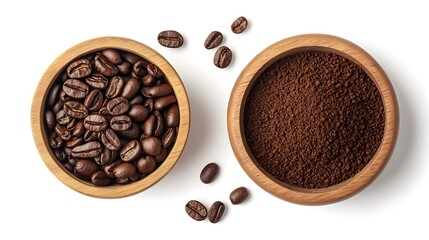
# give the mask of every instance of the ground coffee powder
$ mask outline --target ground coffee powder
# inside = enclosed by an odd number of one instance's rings
[[[345,58],[336,54],[322,51],[304,51],[289,55],[277,61],[269,67],[261,74],[252,87],[247,98],[244,111],[244,129],[248,147],[251,153],[260,166],[275,178],[285,183],[302,188],[314,189],[328,187],[342,182],[350,178],[360,171],[371,159],[379,147],[384,133],[384,110],[381,96],[376,86],[360,66]]]

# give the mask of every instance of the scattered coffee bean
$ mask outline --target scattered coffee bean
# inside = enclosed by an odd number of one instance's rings
[[[179,32],[172,30],[166,30],[168,31],[163,31],[158,34],[158,41],[162,46],[170,48],[177,48],[182,46],[184,41],[184,40],[182,36]]]
[[[215,163],[212,162],[212,163],[207,164],[202,170],[200,174],[200,180],[204,183],[210,183],[215,179],[218,174],[219,170],[219,166]]]
[[[243,187],[239,187],[231,192],[230,196],[230,200],[232,204],[236,205],[241,203],[248,197],[249,193],[247,189],[248,188]]]
[[[225,206],[222,202],[218,201],[217,201],[213,203],[209,210],[208,214],[208,218],[210,222],[215,223],[219,222],[221,219],[223,215],[225,210]]]
[[[207,49],[212,49],[217,47],[221,44],[223,40],[223,36],[221,32],[217,31],[214,31],[209,34],[204,43],[204,47]]]
[[[231,63],[233,55],[232,56],[232,51],[227,47],[226,46],[222,46],[215,53],[213,61],[214,65],[220,68],[226,68]]]
[[[201,203],[200,202],[195,200],[190,200],[185,206],[185,210],[188,215],[193,219],[197,221],[201,221],[205,219],[207,216],[207,210],[205,206]]]
[[[241,16],[234,21],[231,26],[231,29],[233,33],[238,34],[242,33],[247,27],[248,26],[248,22],[246,18]]]

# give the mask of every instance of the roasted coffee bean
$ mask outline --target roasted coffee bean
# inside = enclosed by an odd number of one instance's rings
[[[207,216],[207,210],[205,206],[203,204],[196,200],[190,200],[185,206],[185,210],[188,215],[193,219],[197,221],[201,221],[205,219]]]
[[[64,110],[60,110],[56,115],[56,117],[55,117],[58,124],[62,125],[66,125],[71,122],[73,118],[71,116],[67,115],[65,111]]]
[[[97,111],[100,109],[104,101],[103,93],[99,90],[97,89],[93,89],[87,96],[85,99],[84,104],[85,107],[90,111],[96,112]]]
[[[200,174],[200,179],[203,183],[207,184],[212,182],[215,179],[219,172],[219,166],[215,163],[212,162],[212,163],[207,164],[202,170]]]
[[[123,88],[121,96],[127,99],[131,99],[132,98],[139,92],[142,82],[136,78],[130,78],[125,84]]]
[[[92,70],[91,64],[89,60],[85,59],[78,59],[70,64],[67,69],[67,74],[69,78],[83,78],[91,74]]]
[[[157,111],[156,110],[154,114],[149,116],[147,120],[144,122],[143,127],[143,131],[146,136],[161,136],[162,133],[164,129],[164,123],[161,114]]]
[[[209,210],[208,214],[208,218],[210,222],[215,223],[219,222],[221,219],[223,215],[225,210],[225,206],[222,202],[218,201],[217,201],[213,203]]]
[[[112,179],[107,176],[104,171],[98,171],[94,173],[93,173],[91,177],[91,183],[95,185],[96,186],[106,186],[110,184]]]
[[[88,110],[86,108],[82,103],[75,101],[68,101],[64,103],[64,110],[66,114],[74,118],[81,119],[85,118],[88,114]]]
[[[121,64],[122,62],[121,56],[120,56],[119,52],[113,49],[106,49],[102,51],[102,54],[106,57],[109,62],[115,65]]]
[[[154,108],[154,106],[155,100],[153,99],[146,99],[143,104],[144,106],[148,108],[149,112],[153,112]]]
[[[163,148],[161,151],[161,153],[155,156],[155,159],[157,163],[161,163],[167,158],[168,154],[168,152],[166,148]]]
[[[231,192],[230,196],[230,200],[232,204],[236,205],[241,203],[248,197],[249,193],[247,189],[248,188],[243,187],[239,187]]]
[[[177,100],[175,96],[176,95],[169,95],[167,96],[161,97],[156,100],[154,104],[154,108],[159,111],[162,110],[169,105],[176,102]]]
[[[72,130],[76,124],[77,120],[75,118],[71,118],[71,120],[68,124],[67,122],[66,128],[70,130]]]
[[[114,178],[115,177],[114,173],[114,169],[120,164],[124,162],[121,160],[117,160],[104,167],[104,171],[108,177]]]
[[[147,118],[149,111],[145,106],[141,105],[131,105],[130,109],[128,113],[128,114],[131,119],[132,120],[136,122],[141,122],[147,119]]]
[[[75,125],[71,130],[71,133],[72,137],[83,137],[86,130],[86,127],[85,129],[83,121],[78,121]]]
[[[72,97],[68,96],[62,89],[59,94],[59,98],[62,103],[66,102],[67,101],[72,99]]]
[[[213,61],[214,65],[220,68],[225,68],[230,65],[233,56],[232,52],[228,47],[224,46],[223,46],[219,48],[218,49],[215,54],[214,57]]]
[[[95,172],[99,171],[99,167],[94,161],[87,159],[84,159],[77,161],[74,167],[74,172],[77,177],[82,179],[87,180],[91,179],[91,177]]]
[[[83,137],[85,142],[89,142],[97,140],[99,136],[99,132],[95,132],[88,130],[86,130]]]
[[[106,91],[106,97],[109,98],[114,98],[119,96],[120,95],[125,84],[125,82],[122,77],[118,76],[116,76],[112,78],[108,87]]]
[[[115,116],[111,118],[110,122],[110,126],[113,130],[118,131],[123,131],[128,129],[132,126],[132,122],[129,116],[125,115],[118,115],[120,116]]]
[[[78,137],[80,138],[73,138],[66,142],[65,145],[65,146],[69,148],[73,148],[79,145],[83,142],[83,137]]]
[[[106,129],[106,131],[100,133],[99,137],[104,145],[106,147],[113,151],[116,151],[120,149],[121,145],[120,139],[118,137],[115,132],[111,129]]]
[[[51,130],[55,127],[56,123],[56,117],[55,117],[53,112],[49,110],[45,112],[45,121],[47,128]]]
[[[76,164],[78,160],[76,158],[70,157],[69,159],[68,157],[68,161],[67,159],[68,163],[69,163],[73,166],[75,166],[75,164]]]
[[[223,39],[223,34],[218,31],[212,31],[208,36],[205,41],[204,43],[204,47],[207,49],[212,49],[217,47],[222,43]]]
[[[120,115],[125,113],[129,110],[129,106],[130,107],[127,99],[123,97],[118,97],[113,99],[108,102],[106,107],[110,114],[114,116],[116,115]]]
[[[123,59],[133,65],[137,62],[143,60],[140,56],[134,54],[129,52],[126,52],[122,54]]]
[[[49,108],[55,106],[53,105],[57,102],[59,95],[59,94],[62,89],[61,85],[59,84],[54,84],[51,89],[47,98],[47,102],[46,102]]]
[[[122,62],[122,63],[116,66],[118,69],[121,75],[129,75],[131,71],[132,66],[131,65],[129,62],[125,61]]]
[[[101,74],[99,73],[94,73],[85,79],[86,83],[92,87],[98,89],[105,89],[108,85],[108,79]]]
[[[93,157],[98,156],[101,154],[102,150],[101,144],[97,141],[93,141],[74,147],[72,150],[72,156],[78,158],[89,158]]]
[[[96,114],[91,114],[86,117],[83,122],[84,122],[84,124],[85,128],[91,131],[98,132],[103,131],[108,125],[107,121],[102,115]]]
[[[64,147],[64,152],[68,157],[72,157],[71,156],[72,149],[67,147]]]
[[[105,148],[104,146],[103,151],[99,157],[94,157],[94,159],[98,165],[104,166],[110,164],[116,157],[117,153],[116,151],[112,151],[106,147]]]
[[[64,162],[68,160],[69,159],[69,155],[68,157],[63,150],[59,149],[55,149],[54,154],[61,162]]]
[[[131,99],[129,102],[130,105],[134,105],[143,104],[144,100],[143,96],[139,94],[138,95]]]
[[[136,171],[136,167],[133,163],[129,162],[122,162],[113,169],[113,173],[116,178],[120,179],[124,179],[129,178],[135,175]]]
[[[138,159],[136,163],[137,168],[140,173],[145,174],[151,173],[155,168],[156,166],[156,161],[154,157],[152,156],[146,156]]]
[[[148,63],[146,67],[147,73],[155,78],[159,78],[163,76],[163,72],[155,65],[151,63]]]
[[[162,147],[162,143],[160,139],[156,137],[147,137],[141,141],[142,148],[144,153],[148,155],[155,156],[161,153]]]
[[[136,140],[132,140],[122,147],[120,154],[121,159],[126,162],[132,161],[136,159],[137,159],[141,152],[142,151],[140,143]]]
[[[162,84],[151,87],[143,87],[141,91],[142,95],[148,98],[156,98],[166,96],[172,93],[173,90],[169,84]]]
[[[138,124],[133,123],[131,127],[129,129],[122,131],[117,132],[119,136],[124,138],[133,140],[134,139],[138,139],[140,137],[141,133],[140,126],[139,128]]]
[[[170,48],[177,48],[182,46],[184,41],[183,37],[179,32],[172,30],[166,30],[168,31],[163,31],[158,34],[158,41],[162,46]]]
[[[88,95],[90,87],[85,83],[79,80],[75,79],[68,79],[63,85],[63,91],[69,96],[73,98],[79,99],[84,98]]]
[[[173,104],[167,109],[166,114],[165,121],[168,127],[175,127],[179,126],[180,115],[178,106],[177,104]]]
[[[143,76],[141,80],[144,86],[153,86],[155,82],[155,78],[151,75],[147,74],[148,75]]]
[[[57,123],[54,129],[57,135],[64,140],[67,141],[71,139],[71,133],[65,126],[58,124]]]
[[[51,133],[49,137],[49,145],[54,149],[58,149],[62,147],[64,143],[64,141],[55,131]]]
[[[246,18],[242,16],[241,16],[234,21],[231,26],[231,29],[233,33],[238,34],[242,33],[247,27],[248,26],[248,22]]]
[[[174,142],[176,138],[176,134],[175,129],[173,126],[172,128],[168,128],[168,130],[166,131],[162,137],[162,146],[163,148],[167,148]]]
[[[148,63],[145,61],[139,61],[135,63],[134,62],[133,69],[133,73],[139,78],[140,78],[147,74],[147,70],[146,67]]]
[[[58,100],[54,105],[52,108],[53,113],[55,114],[59,112],[63,107],[63,102],[60,100]]]
[[[105,56],[101,54],[97,54],[94,58],[95,69],[103,75],[108,77],[112,77],[118,74],[118,70]]]
[[[74,173],[74,168],[70,163],[66,162],[65,164],[64,162],[64,168],[68,171],[72,173]]]

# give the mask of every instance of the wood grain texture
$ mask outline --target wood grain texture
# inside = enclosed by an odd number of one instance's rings
[[[227,119],[229,139],[235,155],[241,166],[253,181],[266,191],[277,197],[290,202],[307,205],[316,205],[332,203],[342,200],[355,194],[372,182],[385,166],[393,152],[397,137],[399,125],[399,119],[398,106],[394,90],[386,74],[380,66],[368,53],[358,46],[344,39],[330,35],[318,34],[305,34],[284,39],[268,47],[251,60],[239,76],[231,93],[229,102]],[[242,122],[245,103],[248,93],[254,82],[264,70],[277,60],[295,52],[308,50],[318,50],[331,52],[342,56],[361,66],[375,83],[381,94],[385,112],[385,126],[383,139],[377,152],[366,166],[352,178],[331,187],[322,189],[306,189],[294,187],[281,182],[271,177],[259,166],[257,162],[252,160],[251,153],[247,149]]]
[[[180,78],[174,69],[167,60],[154,50],[143,44],[129,39],[117,37],[102,37],[83,42],[69,49],[62,54],[51,64],[43,75],[34,94],[31,111],[31,123],[34,140],[41,157],[51,172],[61,181],[69,187],[79,192],[90,196],[104,198],[115,198],[128,196],[144,190],[150,187],[157,182],[169,172],[176,163],[183,151],[187,141],[190,127],[190,107],[186,91]],[[42,116],[44,102],[50,86],[64,67],[74,59],[92,52],[107,48],[115,48],[134,53],[157,65],[163,72],[173,89],[177,99],[180,112],[180,122],[178,135],[174,146],[165,161],[152,173],[146,177],[136,182],[125,185],[116,185],[105,187],[97,187],[80,180],[66,170],[62,165],[57,163],[52,152],[48,146],[45,134]]]

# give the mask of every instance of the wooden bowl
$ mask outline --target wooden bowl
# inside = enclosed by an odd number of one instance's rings
[[[393,151],[397,136],[399,123],[398,106],[393,88],[386,74],[377,62],[366,52],[358,46],[348,41],[335,36],[316,34],[307,34],[292,37],[282,40],[270,46],[257,55],[245,68],[239,76],[232,91],[230,98],[227,117],[229,138],[235,155],[244,170],[253,181],[266,191],[277,197],[290,202],[308,205],[317,205],[330,203],[342,200],[358,192],[372,182],[385,166]],[[366,166],[353,177],[339,184],[324,189],[307,189],[295,187],[279,181],[275,179],[258,165],[246,144],[243,123],[243,114],[248,94],[253,84],[258,78],[261,73],[276,61],[290,54],[309,50],[325,51],[337,54],[348,59],[362,67],[367,74],[375,83],[381,94],[385,113],[385,122],[384,135],[378,150]]]
[[[31,117],[32,130],[35,143],[40,154],[43,160],[51,172],[62,182],[69,187],[79,192],[90,196],[104,198],[115,198],[128,196],[144,190],[150,187],[157,182],[169,172],[178,160],[185,146],[188,136],[190,124],[190,111],[188,99],[185,88],[180,78],[172,66],[158,53],[144,44],[129,39],[117,37],[102,37],[86,41],[76,45],[66,51],[62,54],[51,64],[43,75],[36,89],[32,104]],[[160,68],[166,77],[172,87],[177,99],[180,113],[180,122],[179,129],[175,145],[171,150],[168,156],[158,168],[147,176],[135,182],[123,185],[116,185],[101,187],[95,186],[79,179],[67,171],[55,158],[56,158],[49,146],[43,121],[43,112],[47,94],[53,82],[64,68],[74,59],[95,51],[101,50],[107,48],[116,48],[136,54],[151,62]]]

